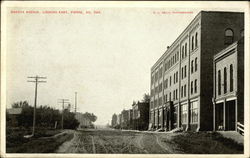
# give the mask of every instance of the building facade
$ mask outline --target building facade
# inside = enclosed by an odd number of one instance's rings
[[[138,130],[147,130],[149,123],[149,103],[147,102],[140,102],[138,101],[137,103],[132,105],[133,115],[133,129]]]
[[[236,130],[238,122],[244,125],[244,40],[243,38],[238,41],[232,44],[224,49],[214,56],[214,81],[213,88],[214,86],[213,101],[213,119],[214,123],[213,130]]]
[[[111,125],[112,127],[116,127],[117,125],[117,120],[118,118],[116,114],[113,114],[112,117]]]
[[[235,12],[219,12],[201,11],[191,22],[180,35],[151,68],[151,82],[150,91],[151,95],[150,100],[150,113],[149,111],[151,128],[156,129],[160,129],[171,130],[178,127],[187,130],[192,130],[196,131],[203,130],[213,130],[213,104],[212,100],[213,96],[213,58],[215,54],[234,42],[239,40],[244,29],[244,14]],[[228,30],[232,30],[233,34],[228,33]]]

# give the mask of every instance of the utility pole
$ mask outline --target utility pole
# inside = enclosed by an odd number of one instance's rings
[[[77,111],[77,92],[75,92],[75,115]]]
[[[59,99],[61,102],[58,103],[62,103],[62,115],[61,128],[63,129],[64,115],[64,105],[65,103],[69,103],[69,100],[67,99]]]
[[[43,83],[47,82],[45,81],[40,80],[39,82],[39,79],[47,79],[46,77],[34,76],[35,77],[31,76],[33,77],[28,77],[26,78],[33,79],[35,80],[29,80],[26,82],[34,82],[35,84],[35,94],[34,105],[33,120],[33,125],[32,136],[34,136],[35,132],[36,115],[37,98],[37,87],[38,83]]]

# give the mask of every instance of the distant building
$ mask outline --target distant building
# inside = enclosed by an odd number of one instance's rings
[[[213,84],[213,57],[220,51],[241,38],[242,33],[244,30],[244,13],[234,12],[201,11],[191,22],[159,59],[156,62],[151,69],[151,82],[150,89],[151,93],[150,102],[150,128],[159,129],[171,130],[174,128],[182,128],[186,130],[200,131],[201,130],[213,130],[213,109],[214,105],[212,101],[214,89]],[[238,106],[242,106],[242,111],[244,104],[237,103]],[[233,104],[232,101],[227,104]],[[238,90],[237,94],[239,94],[239,88]],[[240,120],[243,118],[237,118]]]
[[[18,122],[17,120],[18,114],[19,116],[22,112],[22,108],[10,108],[12,109],[7,109],[6,113],[7,111],[7,126],[16,126],[14,127],[18,126]]]
[[[86,118],[82,113],[78,113],[78,111],[75,116],[76,120],[77,119],[79,123],[79,128],[92,128],[93,126],[93,125],[90,119]]]
[[[113,127],[117,126],[117,119],[118,119],[116,114],[113,114],[111,124],[112,128]]]
[[[145,102],[139,102],[138,100],[138,102],[132,105],[133,115],[133,129],[138,130],[146,130],[148,129],[149,119],[149,103]]]
[[[129,124],[128,122],[129,126],[128,124],[128,129],[133,129],[133,109],[129,109],[129,115],[128,120]]]
[[[129,110],[123,110],[121,113],[121,128],[124,129],[128,129],[129,119]]]
[[[244,125],[244,38],[230,45],[224,49],[214,56],[214,68],[213,101],[213,117],[214,125],[213,130],[237,130],[237,122],[238,122]]]

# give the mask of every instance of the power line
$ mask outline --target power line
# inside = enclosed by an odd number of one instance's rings
[[[75,115],[77,111],[77,92],[75,92]]]
[[[59,99],[57,100],[62,101],[58,103],[62,103],[62,116],[61,127],[63,130],[64,123],[63,125],[64,119],[64,105],[65,103],[69,103],[69,99]]]
[[[32,136],[34,136],[35,132],[36,115],[37,98],[37,87],[38,83],[45,83],[47,82],[39,79],[47,79],[47,77],[33,76],[35,77],[31,76],[33,77],[28,77],[26,78],[33,79],[35,80],[29,80],[26,82],[34,82],[35,84],[35,94],[34,105],[33,120],[33,125]]]

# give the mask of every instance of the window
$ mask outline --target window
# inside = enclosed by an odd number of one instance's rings
[[[162,97],[160,97],[159,100],[159,106],[163,105],[162,104]]]
[[[177,62],[177,58],[176,53],[174,57],[175,59],[175,64]]]
[[[181,99],[183,96],[183,85],[181,88]]]
[[[195,38],[195,48],[199,47],[198,46],[198,33],[196,31]]]
[[[187,73],[186,75],[187,69],[186,71],[187,68],[185,64],[185,71],[184,75],[186,76],[183,77],[186,77]]]
[[[195,49],[194,48],[194,37],[192,35],[192,39],[191,50]]]
[[[179,59],[179,52],[177,50],[177,62]]]
[[[231,63],[230,68],[230,92],[234,91],[233,90],[233,83],[234,85],[233,80],[233,65]]]
[[[174,128],[177,127],[178,113],[178,106],[175,106],[173,110],[174,110],[173,113],[174,116],[173,117]]]
[[[194,88],[194,93],[197,93],[197,79],[195,79]]]
[[[182,46],[182,60],[184,57],[184,46]]]
[[[233,37],[234,39],[233,35],[234,36],[233,30],[229,28],[225,30],[225,44],[229,44],[233,43]]]
[[[173,100],[175,100],[175,89],[173,92]]]
[[[183,124],[187,123],[187,104],[183,104],[185,105],[181,105],[181,123]]]
[[[169,101],[171,101],[171,91],[169,94]]]
[[[197,63],[197,56],[195,59],[195,71],[197,71],[198,64]]]
[[[219,69],[218,74],[218,95],[221,95],[221,71]]]
[[[174,74],[174,85],[175,83],[175,72]]]
[[[184,97],[186,97],[186,85],[184,85]]]
[[[162,83],[160,83],[159,88],[159,92],[162,92]]]
[[[178,81],[178,70],[176,73],[176,84]]]
[[[227,93],[227,70],[225,66],[224,71],[224,93]]]
[[[190,119],[191,123],[197,123],[198,121],[198,104],[196,100],[195,102],[191,102],[190,105],[190,118],[191,120]]]
[[[193,80],[191,83],[191,94],[193,94]]]
[[[158,78],[158,72],[156,72],[155,77],[155,82],[157,82]]]
[[[159,71],[159,78],[163,77],[162,76],[162,66]]]
[[[193,67],[194,61],[192,59],[191,64],[191,73],[193,73]]]
[[[183,80],[183,68],[182,66],[181,73],[181,77]]]
[[[170,77],[170,87],[171,85],[171,75]]]
[[[185,57],[187,57],[187,43],[185,43]]]
[[[176,99],[178,99],[178,89],[176,89]]]
[[[166,93],[165,98],[165,102],[167,102],[168,97]]]
[[[168,88],[168,79],[166,79],[166,88]]]

